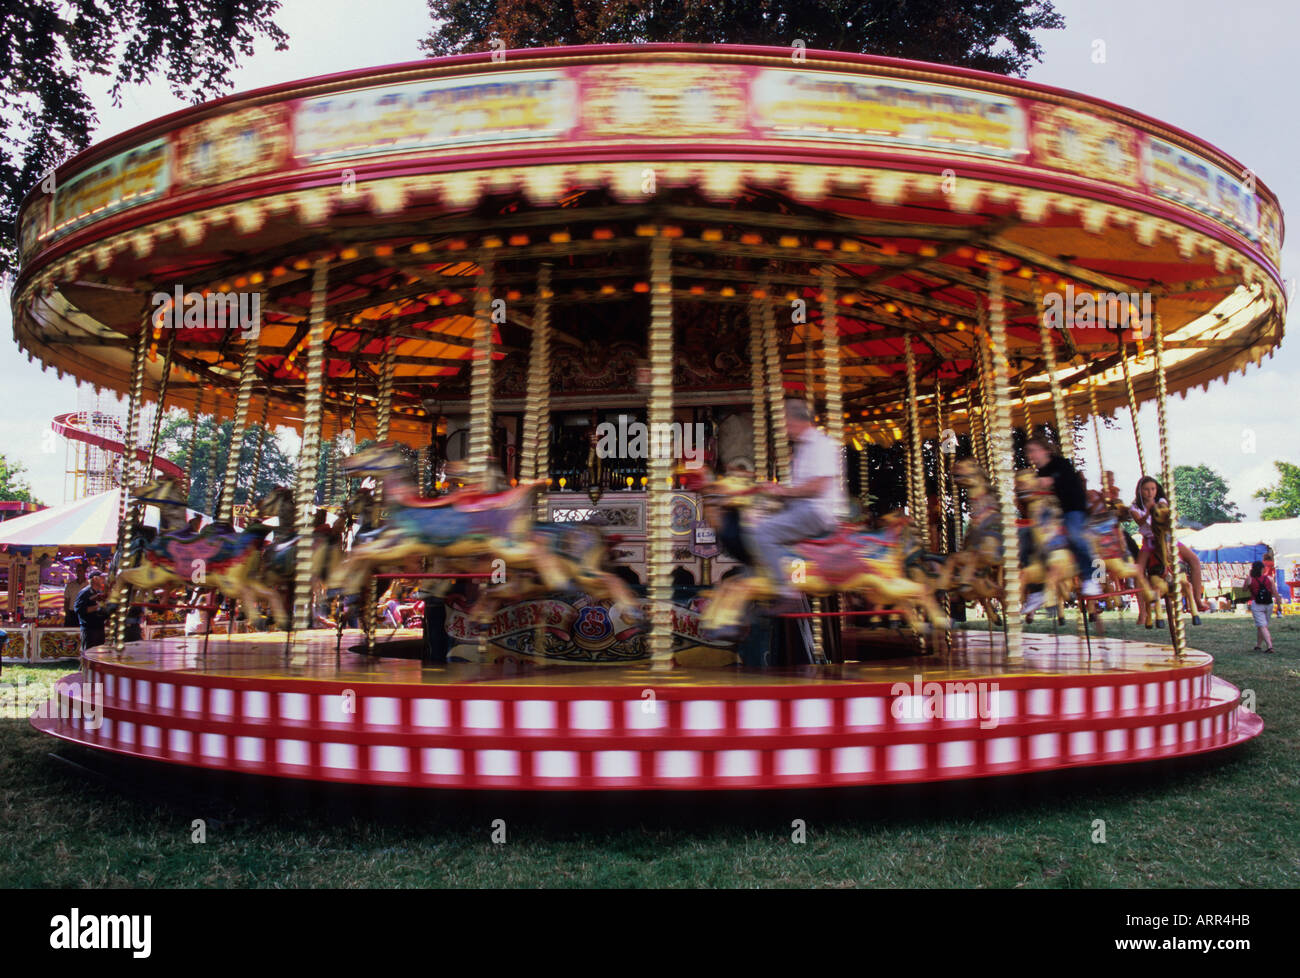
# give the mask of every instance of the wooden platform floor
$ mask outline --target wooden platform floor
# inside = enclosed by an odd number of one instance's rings
[[[852,682],[912,682],[919,674],[926,682],[1021,677],[1080,677],[1202,668],[1212,661],[1208,654],[1192,650],[1177,659],[1171,646],[1114,638],[1094,639],[1088,644],[1075,635],[1024,634],[1022,659],[1008,662],[1000,635],[974,631],[956,633],[952,652],[885,660],[787,668],[752,669],[735,666],[716,668],[657,667],[647,662],[624,665],[450,663],[445,665],[425,665],[415,660],[382,657],[382,640],[375,658],[347,651],[361,642],[360,632],[344,632],[340,651],[335,633],[320,631],[295,636],[287,643],[284,632],[210,637],[205,647],[203,639],[169,638],[131,644],[121,654],[104,648],[85,653],[89,661],[140,670],[262,680],[306,680],[419,685],[475,684],[537,687],[642,686],[651,681],[658,687],[770,686]],[[418,631],[401,631],[383,638],[418,639]]]

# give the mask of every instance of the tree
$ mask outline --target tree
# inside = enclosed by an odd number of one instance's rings
[[[256,37],[270,38],[278,51],[287,49],[287,36],[271,19],[280,7],[279,0],[29,0],[0,4],[0,62],[5,68],[0,84],[0,273],[12,272],[15,262],[15,220],[23,194],[43,181],[59,163],[88,146],[99,118],[82,85],[89,75],[112,77],[112,103],[119,106],[124,87],[142,84],[161,74],[175,97],[197,103],[225,93],[231,88],[231,73],[243,56],[252,55]]]
[[[5,455],[0,454],[0,500],[39,503],[34,497],[30,486],[23,476],[26,471],[25,467],[20,463],[9,461]]]
[[[1261,489],[1255,493],[1255,497],[1264,500],[1268,505],[1261,510],[1262,520],[1273,520],[1300,517],[1300,465],[1277,460],[1274,464],[1280,475],[1278,483],[1274,486]]]
[[[1190,466],[1181,465],[1174,468],[1174,481],[1180,520],[1199,524],[1205,526],[1216,523],[1241,521],[1245,516],[1235,504],[1227,500],[1228,485],[1219,473],[1207,465]]]
[[[559,0],[545,4],[531,0],[427,0],[435,25],[420,44],[430,56],[485,50],[496,37],[509,48],[600,43],[686,42],[691,43],[739,43],[784,46],[800,39],[808,48],[865,53],[936,62],[1020,76],[1043,57],[1033,31],[1063,28],[1064,20],[1049,0],[980,0],[958,4],[947,0],[872,0],[868,2],[788,0]]]
[[[246,430],[237,470],[236,505],[249,502],[248,486],[259,439],[266,436],[252,501],[261,499],[277,486],[293,487],[296,475],[296,461],[287,455],[272,430],[253,424]],[[233,423],[227,420],[217,427],[209,415],[200,419],[195,445],[188,506],[192,509],[208,513],[212,510],[211,484],[209,480],[214,449],[217,457],[217,487],[219,492],[225,475],[225,461],[229,456]],[[160,430],[158,453],[184,468],[194,429],[190,416],[182,413],[170,413],[164,420]]]

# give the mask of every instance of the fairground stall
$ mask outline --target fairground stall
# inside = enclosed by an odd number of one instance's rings
[[[718,545],[691,472],[696,463],[761,482],[791,476],[785,399],[805,399],[843,453],[846,485],[878,517],[900,505],[926,550],[971,556],[964,516],[993,516],[996,553],[1017,552],[1013,428],[1071,432],[1073,421],[1156,402],[1159,436],[1134,445],[1142,467],[1169,488],[1168,527],[1177,524],[1165,419],[1168,396],[1244,370],[1278,346],[1285,308],[1277,265],[1283,225],[1276,197],[1242,164],[1193,136],[1121,107],[1016,79],[883,58],[753,47],[644,45],[521,51],[437,59],[281,85],[185,110],[95,146],[60,168],[52,196],[34,190],[21,211],[22,270],[14,294],[15,336],[33,359],[131,397],[126,444],[157,442],[137,421],[142,401],[235,420],[234,467],[249,420],[296,427],[304,437],[294,504],[299,540],[312,539],[316,506],[351,498],[362,475],[376,479],[394,554],[439,521],[437,492],[544,485],[528,530],[501,532],[501,553],[548,556],[518,540],[597,526],[605,536],[605,570],[574,558],[590,587],[511,596],[479,632],[449,604],[461,661],[434,665],[385,656],[372,628],[340,635],[314,628],[312,547],[295,551],[291,633],[126,644],[90,654],[63,705],[103,692],[108,720],[93,731],[74,716],[37,720],[43,730],[99,749],[173,763],[281,776],[430,786],[618,789],[775,787],[931,780],[1154,759],[1225,748],[1257,734],[1262,724],[1187,640],[1179,601],[1170,602],[1168,645],[1092,635],[1081,609],[1077,634],[1022,635],[1019,574],[997,577],[999,629],[948,632],[914,610],[960,597],[900,570],[901,540],[846,527],[836,546],[807,552],[821,589],[808,615],[834,617],[907,609],[926,656],[762,669],[700,627],[738,567]],[[637,452],[636,425],[679,434],[672,452]],[[216,516],[229,517],[241,487],[229,469]],[[617,599],[614,579],[642,589],[640,615]],[[416,454],[413,487],[400,472],[392,442]],[[451,515],[470,522],[491,503],[478,496]],[[1182,587],[1176,558],[1161,578],[1175,595]],[[844,654],[816,641],[816,659]]]
[[[8,635],[0,652],[5,661],[48,661],[80,657],[80,628],[65,626],[64,585],[75,576],[75,564],[96,558],[107,567],[119,537],[119,515],[124,503],[124,492],[114,489],[0,522],[0,568],[5,574],[5,589],[2,596],[7,617],[3,627]],[[159,609],[143,627],[147,637],[164,637],[181,633],[179,615]],[[143,522],[157,526],[157,515],[146,513]]]

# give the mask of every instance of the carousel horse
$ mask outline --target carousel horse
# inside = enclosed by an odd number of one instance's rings
[[[1058,624],[1065,624],[1064,607],[1073,590],[1073,582],[1081,572],[1090,573],[1092,568],[1079,568],[1069,546],[1059,505],[1052,490],[1043,488],[1036,470],[1029,469],[1016,474],[1016,492],[1025,509],[1029,522],[1027,565],[1021,569],[1022,594],[1026,585],[1042,584],[1048,602],[1055,605]]]
[[[298,535],[296,531],[296,507],[292,491],[285,487],[276,487],[255,505],[258,520],[275,517],[277,523],[271,539],[264,550],[261,565],[261,582],[282,594],[294,586]],[[339,517],[332,528],[325,524],[322,518],[312,530],[312,554],[310,576],[314,595],[321,595],[344,558],[343,534],[349,521],[365,507],[370,506],[370,493],[362,490],[346,501]]]
[[[1137,599],[1149,603],[1155,600],[1156,596],[1147,579],[1130,555],[1120,522],[1128,512],[1127,507],[1113,497],[1109,499],[1096,490],[1089,490],[1086,494],[1088,509],[1087,531],[1094,554],[1101,561],[1112,584],[1108,591],[1128,590],[1130,582],[1139,592]]]
[[[391,444],[369,446],[342,462],[349,473],[374,476],[382,481],[387,520],[375,530],[359,534],[347,555],[329,577],[330,585],[351,594],[362,593],[378,567],[432,557],[444,568],[482,571],[484,564],[500,560],[506,572],[507,596],[538,590],[556,591],[583,590],[597,598],[607,598],[619,605],[628,618],[640,618],[639,604],[624,580],[599,568],[606,550],[599,532],[589,527],[542,524],[535,522],[536,498],[546,480],[536,480],[496,493],[474,484],[434,500],[418,496],[402,454]],[[480,619],[493,610],[494,601],[483,588],[484,605],[474,613]]]
[[[1176,555],[1170,508],[1167,503],[1157,502],[1150,509],[1150,524],[1153,535],[1153,552],[1146,567],[1146,578],[1151,596],[1143,605],[1143,617],[1146,628],[1158,627],[1163,627],[1163,622],[1159,616],[1160,604],[1164,605],[1171,617],[1174,613],[1174,598],[1171,592],[1172,566],[1169,555]],[[1195,601],[1194,590],[1189,575],[1183,574],[1181,578],[1181,595],[1191,610],[1191,618],[1194,625],[1201,624]]]
[[[267,528],[259,525],[236,531],[229,523],[213,523],[196,532],[184,525],[186,496],[173,477],[161,477],[131,491],[131,498],[135,501],[158,506],[163,514],[162,525],[176,527],[175,513],[180,513],[182,528],[159,533],[152,539],[137,545],[130,566],[119,573],[118,580],[131,588],[153,589],[198,586],[212,588],[228,598],[237,598],[243,602],[246,614],[251,614],[259,600],[266,601],[272,609],[278,622],[287,623],[288,617],[277,592],[261,583],[259,571],[261,552]]]
[[[998,609],[1003,596],[1002,559],[1003,555],[1002,522],[998,501],[981,466],[972,457],[957,460],[953,467],[954,482],[966,492],[970,514],[961,549],[947,556],[936,581],[937,588],[962,601],[979,603],[992,625],[1001,626],[1001,616]]]
[[[901,525],[877,532],[865,531],[859,525],[843,523],[827,535],[786,545],[781,564],[791,564],[791,578],[797,591],[809,596],[823,597],[856,592],[874,604],[899,607],[915,630],[923,633],[927,620],[935,629],[946,630],[949,623],[938,606],[931,586],[911,579],[904,565],[906,543]],[[747,631],[751,604],[777,598],[780,589],[761,566],[751,559],[744,574],[726,578],[710,591],[701,622],[701,631],[716,641],[740,640]],[[737,511],[740,541],[741,556],[757,553],[745,517],[759,499],[761,487],[750,478],[730,476],[714,479],[710,470],[700,469],[687,473],[688,486],[701,494],[705,519],[724,539],[729,532],[726,510]]]

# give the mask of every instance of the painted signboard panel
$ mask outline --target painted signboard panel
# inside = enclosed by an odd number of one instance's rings
[[[296,107],[293,125],[294,156],[305,165],[329,160],[498,142],[554,139],[570,133],[576,124],[577,84],[560,70],[514,72],[430,81],[338,93],[302,101]]]
[[[561,143],[582,151],[632,143],[653,149],[657,142],[749,149],[817,144],[867,152],[884,149],[942,159],[953,154],[1068,174],[1154,196],[1190,208],[1275,251],[1282,224],[1271,201],[1262,206],[1248,174],[1232,174],[1192,151],[1083,105],[1060,105],[1027,92],[1016,95],[865,72],[677,61],[670,63],[592,63],[551,68],[504,70],[406,82],[233,107],[72,174],[52,194],[35,197],[22,215],[20,238],[24,256],[80,227],[166,195],[223,187],[272,173],[338,167],[404,154],[432,153],[441,158],[483,147]]]

